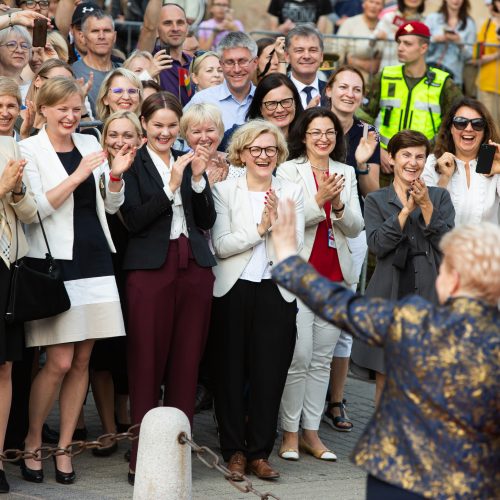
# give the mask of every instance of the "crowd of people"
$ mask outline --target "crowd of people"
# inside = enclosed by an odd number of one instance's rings
[[[490,18],[476,33],[469,0],[443,0],[440,10],[424,17],[425,0],[355,1],[272,0],[268,8],[274,35],[255,39],[247,33],[228,0],[209,0],[205,19],[195,28],[183,7],[174,1],[130,2],[128,15],[142,19],[141,30],[131,34],[135,49],[128,54],[110,13],[98,2],[23,0],[0,8],[0,450],[17,447],[34,453],[46,442],[65,448],[75,439],[86,439],[85,404],[90,385],[104,433],[123,432],[159,404],[180,408],[192,422],[196,412],[213,406],[222,454],[236,482],[248,471],[265,480],[280,478],[279,467],[269,461],[280,430],[279,459],[299,462],[301,453],[332,463],[338,457],[319,438],[321,420],[338,432],[350,432],[354,425],[347,413],[344,389],[350,362],[357,373],[376,382],[376,419],[355,451],[355,461],[369,472],[369,495],[391,494],[467,498],[474,483],[480,498],[498,497],[498,401],[493,400],[500,373],[492,361],[499,348],[497,267],[487,249],[466,246],[480,237],[497,246],[500,209],[500,0],[489,1]],[[71,305],[66,311],[25,321],[8,320],[18,263],[43,274],[48,245]],[[487,337],[473,336],[457,356],[457,365],[480,352],[489,380],[463,382],[466,397],[439,387],[439,403],[417,386],[418,376],[436,384],[437,369],[451,385],[447,369],[461,377],[472,376],[472,368],[456,367],[447,355],[436,369],[428,358],[434,345],[446,348],[446,334],[465,335],[453,314],[480,324]],[[434,450],[427,455],[404,448],[402,433],[415,448],[430,440],[417,419],[442,419],[438,436],[450,450],[468,450],[470,468]],[[321,71],[328,28],[338,32],[341,49],[336,69]],[[69,485],[77,478],[70,456],[54,456],[56,482]],[[23,480],[43,483],[43,461],[29,458],[18,461]],[[354,299],[369,253],[376,259],[364,299]],[[128,483],[134,485],[138,440],[128,454]],[[45,421],[59,400],[59,430],[49,428]],[[105,458],[118,450],[111,439],[92,453]],[[470,68],[476,69],[477,94],[470,97],[466,82]],[[491,151],[488,173],[477,172],[480,152]],[[0,494],[10,490],[0,461]],[[115,18],[122,7],[111,2]],[[462,271],[460,251],[468,254]]]

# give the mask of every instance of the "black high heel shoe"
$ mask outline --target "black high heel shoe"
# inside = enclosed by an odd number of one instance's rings
[[[54,463],[55,469],[55,478],[58,483],[66,485],[73,484],[76,478],[76,474],[74,470],[68,473],[63,472],[58,469],[57,466],[56,456],[54,454],[53,456]]]
[[[37,470],[28,468],[26,465],[24,460],[21,460],[20,465],[21,473],[24,480],[29,482],[38,483],[42,483],[44,479],[43,469]]]
[[[9,493],[10,489],[9,483],[7,481],[5,473],[3,469],[0,469],[0,494],[7,493]]]

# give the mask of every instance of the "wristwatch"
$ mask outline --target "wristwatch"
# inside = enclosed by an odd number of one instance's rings
[[[356,174],[361,175],[367,175],[370,171],[370,165],[367,163],[363,163],[363,164],[359,166],[362,166],[366,169],[361,170],[358,168],[355,169]]]
[[[12,194],[18,196],[25,195],[26,191],[26,186],[23,181],[21,188],[21,191],[19,192],[14,192],[12,189]]]

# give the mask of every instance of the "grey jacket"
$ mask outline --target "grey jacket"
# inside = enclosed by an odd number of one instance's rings
[[[402,231],[397,217],[403,207],[392,185],[369,194],[365,202],[365,223],[368,247],[377,257],[376,269],[370,281],[367,291],[367,296],[394,299],[398,299],[399,277],[400,270],[393,265],[395,260],[401,251],[401,246],[406,245],[412,252],[416,251],[424,254],[413,258],[413,263],[415,267],[415,293],[431,301],[436,302],[435,282],[440,262],[439,242],[442,236],[453,228],[455,213],[451,199],[447,190],[436,187],[428,187],[429,195],[434,208],[429,225],[425,225],[419,206],[411,213]]]

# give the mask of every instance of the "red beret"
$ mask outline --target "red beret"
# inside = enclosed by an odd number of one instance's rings
[[[410,35],[414,35],[419,36],[430,39],[431,35],[429,28],[424,23],[417,21],[410,21],[400,26],[395,35],[395,40],[398,40],[400,36]]]

